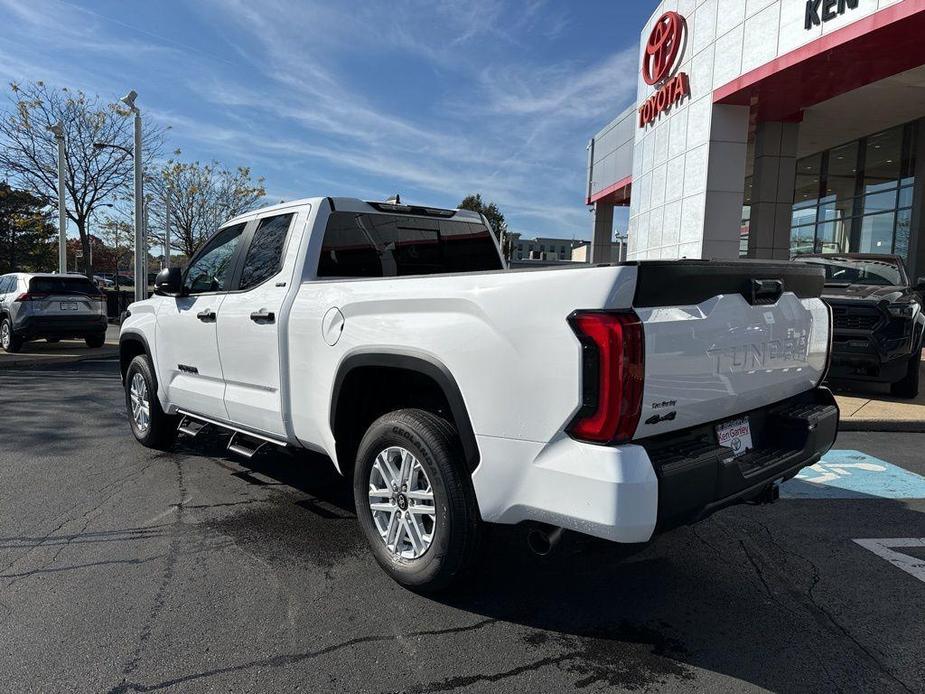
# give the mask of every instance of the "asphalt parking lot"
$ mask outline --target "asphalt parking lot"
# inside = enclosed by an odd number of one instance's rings
[[[722,511],[698,526],[676,530],[633,555],[605,543],[568,535],[556,555],[540,561],[526,553],[517,530],[494,531],[481,574],[455,594],[435,599],[414,595],[388,580],[365,549],[354,518],[349,490],[318,457],[263,452],[246,464],[224,452],[224,437],[214,434],[181,441],[174,453],[155,453],[137,445],[129,433],[115,361],[101,360],[0,371],[0,688],[15,692],[284,691],[378,692],[693,691],[925,691],[925,479],[925,433],[842,433],[838,451],[770,506],[740,506]]]

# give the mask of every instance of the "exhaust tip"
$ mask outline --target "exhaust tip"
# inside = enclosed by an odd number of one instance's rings
[[[557,528],[548,529],[534,527],[529,530],[527,534],[527,545],[531,552],[540,557],[545,557],[552,553],[556,546],[559,542],[563,533],[563,528]]]

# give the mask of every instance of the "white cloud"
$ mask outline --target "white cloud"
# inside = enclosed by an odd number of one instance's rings
[[[24,40],[61,34],[66,49],[82,59],[69,66],[60,53],[37,48],[25,50],[16,36],[0,37],[0,73],[8,78],[53,75],[56,81],[117,97],[128,85],[145,84],[145,115],[171,127],[171,139],[202,158],[218,158],[230,165],[251,164],[255,172],[268,175],[267,187],[286,199],[330,192],[300,186],[335,186],[335,193],[367,196],[376,190],[410,193],[434,204],[451,205],[472,191],[499,202],[514,229],[528,233],[589,236],[591,221],[583,204],[586,140],[629,102],[635,89],[635,47],[606,55],[593,62],[550,58],[528,44],[558,39],[573,23],[569,7],[543,0],[512,4],[494,0],[394,0],[387,4],[371,0],[347,3],[231,0],[209,0],[186,9],[212,33],[213,42],[194,45],[135,26],[133,20],[107,16],[57,0],[39,0],[28,5],[11,0],[0,0],[0,12],[23,28]],[[382,73],[379,64],[403,66],[385,82],[373,83],[369,75]],[[83,60],[92,53],[108,60]]]

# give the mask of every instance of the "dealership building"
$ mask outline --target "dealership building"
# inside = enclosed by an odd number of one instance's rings
[[[745,257],[786,259],[800,252],[856,252],[897,253],[905,258],[914,276],[925,272],[925,0],[666,0],[660,3],[641,33],[636,103],[603,128],[588,145],[587,203],[594,206],[593,262],[611,261],[614,207],[629,206],[628,260]]]

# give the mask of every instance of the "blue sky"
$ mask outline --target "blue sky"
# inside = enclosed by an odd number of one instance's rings
[[[0,0],[0,77],[5,81],[41,80],[115,99],[134,87],[145,117],[168,127],[168,150],[181,147],[184,159],[218,160],[227,166],[247,165],[265,178],[269,201],[319,195],[345,195],[377,200],[399,191],[406,200],[453,208],[466,193],[478,192],[500,204],[512,230],[529,235],[589,237],[591,221],[584,199],[587,139],[633,100],[636,86],[638,33],[657,3],[646,0],[466,0],[462,1],[354,0],[238,0],[65,2],[61,0]]]

